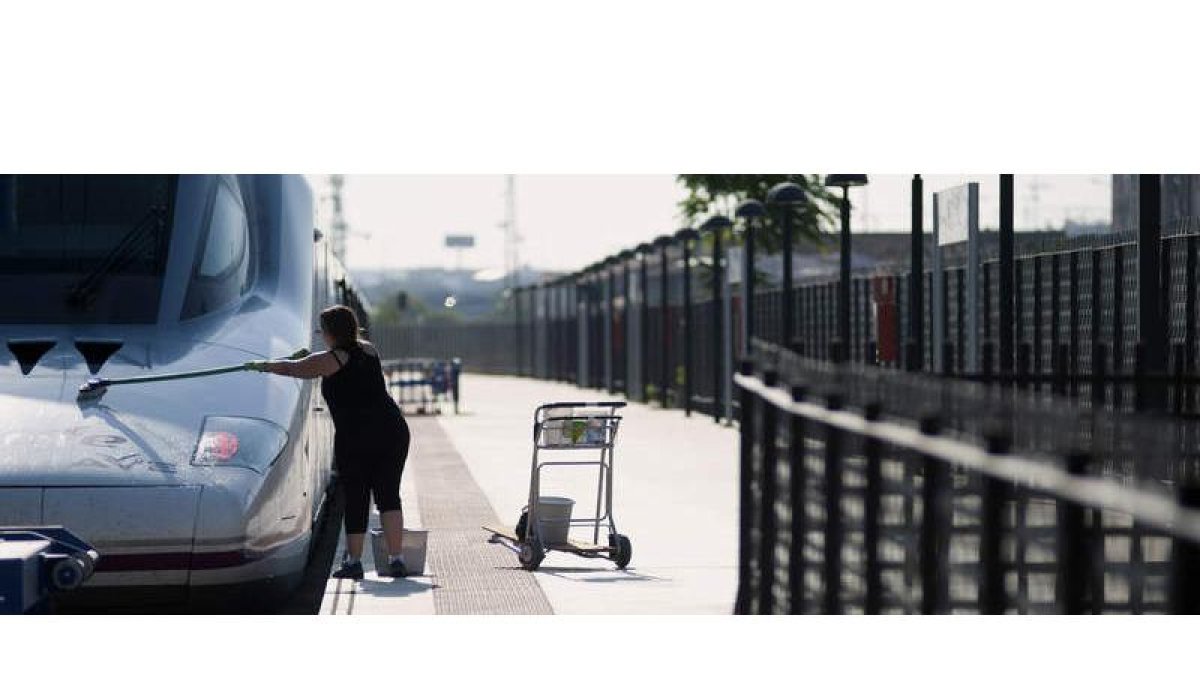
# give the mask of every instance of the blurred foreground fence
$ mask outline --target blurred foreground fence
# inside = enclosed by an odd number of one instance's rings
[[[1200,453],[1196,452],[1197,429],[1193,422],[1098,413],[1060,401],[1052,407],[1034,402],[1017,390],[806,359],[762,342],[736,378],[741,404],[741,527],[738,613],[1196,613],[1200,608]]]

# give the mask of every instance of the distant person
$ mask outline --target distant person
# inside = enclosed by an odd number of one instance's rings
[[[401,410],[388,392],[378,352],[372,344],[358,339],[359,327],[353,310],[338,304],[325,310],[320,315],[321,334],[329,350],[313,354],[301,353],[298,360],[253,361],[246,364],[248,369],[305,379],[322,377],[321,390],[335,425],[335,463],[345,499],[346,554],[340,568],[331,575],[336,578],[363,579],[362,557],[369,512],[369,498],[372,494],[380,512],[389,555],[388,569],[378,571],[385,576],[402,577],[408,574],[402,554],[403,519],[400,495],[400,483],[410,444],[410,432]]]

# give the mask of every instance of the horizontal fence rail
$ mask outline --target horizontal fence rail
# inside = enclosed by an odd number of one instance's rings
[[[927,379],[848,364],[834,365],[801,357],[761,343],[735,379],[741,401],[741,538],[737,610],[742,613],[1195,613],[1200,607],[1196,576],[1200,536],[1200,486],[1196,452],[1171,451],[1149,458],[1135,446],[1149,435],[1192,433],[1185,421],[1124,419],[1073,408],[1066,400],[1052,412],[1013,390],[984,389],[969,383]],[[1027,415],[1039,411],[1033,426],[1058,422],[1055,450],[1029,441]],[[1121,429],[1108,443],[1088,444],[1089,431]],[[973,420],[990,409],[989,423],[977,424],[961,416],[969,408]],[[925,396],[913,403],[918,388]]]

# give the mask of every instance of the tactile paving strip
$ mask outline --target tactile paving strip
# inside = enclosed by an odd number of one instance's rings
[[[498,521],[493,509],[445,432],[435,418],[409,418],[414,441],[408,464],[415,473],[422,525],[429,533],[426,568],[433,575],[435,611],[439,614],[552,614],[552,609],[544,593],[532,575],[519,567],[515,554],[504,547],[491,544],[481,526]]]

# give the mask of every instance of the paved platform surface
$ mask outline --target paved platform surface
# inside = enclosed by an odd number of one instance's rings
[[[619,531],[632,539],[633,557],[629,568],[619,572],[611,562],[550,551],[537,573],[521,571],[514,551],[504,543],[490,543],[482,524],[513,525],[528,495],[533,409],[547,401],[609,399],[604,393],[527,379],[463,375],[464,414],[409,418],[414,440],[402,490],[408,527],[431,530],[426,575],[397,581],[376,576],[367,555],[367,578],[360,582],[330,580],[320,613],[353,614],[585,613],[729,614],[736,588],[737,498],[737,432],[703,417],[631,403],[625,410],[615,458],[614,511]],[[543,476],[543,494],[575,498],[577,518],[595,508],[596,469],[564,467]]]

